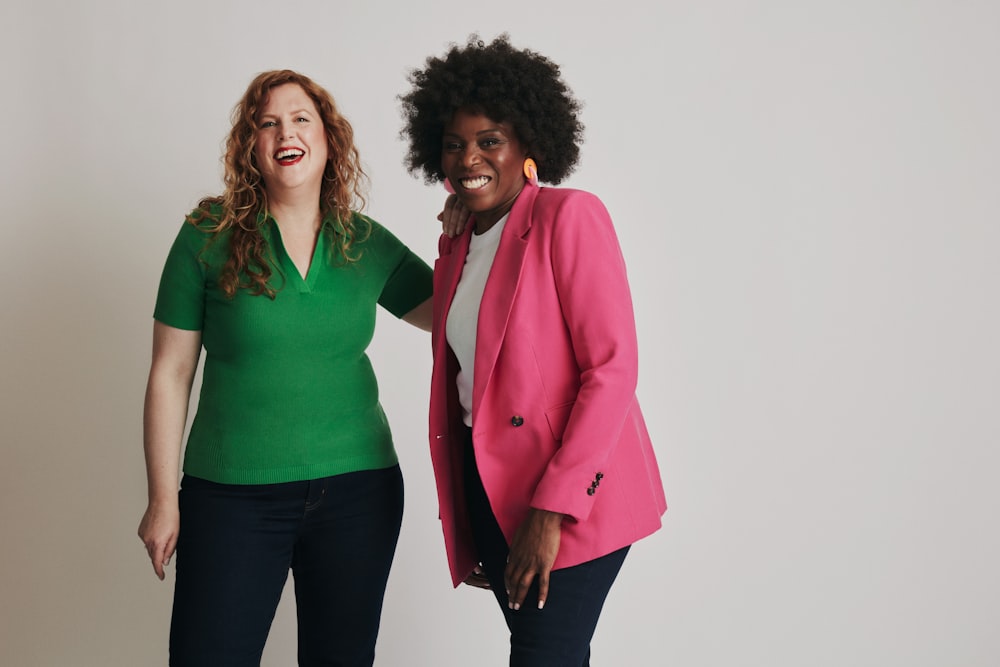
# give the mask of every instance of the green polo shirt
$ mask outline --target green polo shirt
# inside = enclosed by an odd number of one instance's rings
[[[202,226],[184,223],[171,249],[162,275],[153,317],[174,328],[201,331],[205,357],[200,398],[184,454],[184,473],[221,483],[260,484],[296,481],[394,465],[397,461],[387,420],[380,405],[375,375],[365,351],[374,333],[376,303],[400,318],[432,295],[432,270],[387,230],[372,220],[370,237],[351,248],[361,259],[345,264],[332,248],[334,223],[325,221],[308,274],[303,279],[284,249],[278,227],[270,218],[261,227],[271,252],[275,298],[251,295],[243,288],[230,300],[218,288],[218,278],[229,251],[228,233],[222,232],[215,238]]]

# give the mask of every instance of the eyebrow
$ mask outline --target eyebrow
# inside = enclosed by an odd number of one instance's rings
[[[503,134],[507,134],[500,126],[496,126],[498,127],[482,130],[477,132],[476,137],[486,134],[498,133]],[[461,135],[454,132],[449,132],[445,131],[442,136],[449,137],[455,137],[460,138]]]
[[[307,109],[303,108],[291,112],[290,111],[291,115],[304,114],[313,115],[315,114]],[[278,117],[279,114],[271,113],[261,113],[259,117],[261,118],[270,117]]]

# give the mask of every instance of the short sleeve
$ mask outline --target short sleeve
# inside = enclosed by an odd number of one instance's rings
[[[385,263],[388,270],[388,277],[378,300],[379,304],[399,319],[432,296],[433,287],[433,272],[426,262],[414,253],[390,232],[373,220],[372,227],[372,237],[373,247]]]
[[[153,316],[158,321],[175,328],[189,330],[201,330],[203,325],[205,304],[205,265],[201,258],[208,236],[194,225],[184,222],[168,254],[161,277]]]

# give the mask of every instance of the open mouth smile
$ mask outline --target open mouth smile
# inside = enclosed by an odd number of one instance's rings
[[[283,148],[276,152],[274,156],[276,161],[283,166],[289,166],[295,164],[300,161],[305,154],[303,150],[296,148]]]
[[[473,178],[464,178],[459,180],[460,185],[467,190],[478,190],[487,185],[491,179],[487,176],[480,176]]]

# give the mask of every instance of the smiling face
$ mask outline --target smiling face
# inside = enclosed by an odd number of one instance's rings
[[[477,233],[483,233],[509,211],[525,183],[523,165],[527,152],[518,139],[511,124],[507,122],[497,122],[480,113],[461,108],[454,113],[451,121],[445,126],[443,136],[442,169],[462,202],[475,216]]]
[[[294,192],[304,192],[312,196],[312,188],[318,197],[324,171],[328,157],[328,141],[322,120],[312,99],[298,84],[290,83],[272,87],[258,113],[255,146],[255,158],[269,194],[280,196]]]

